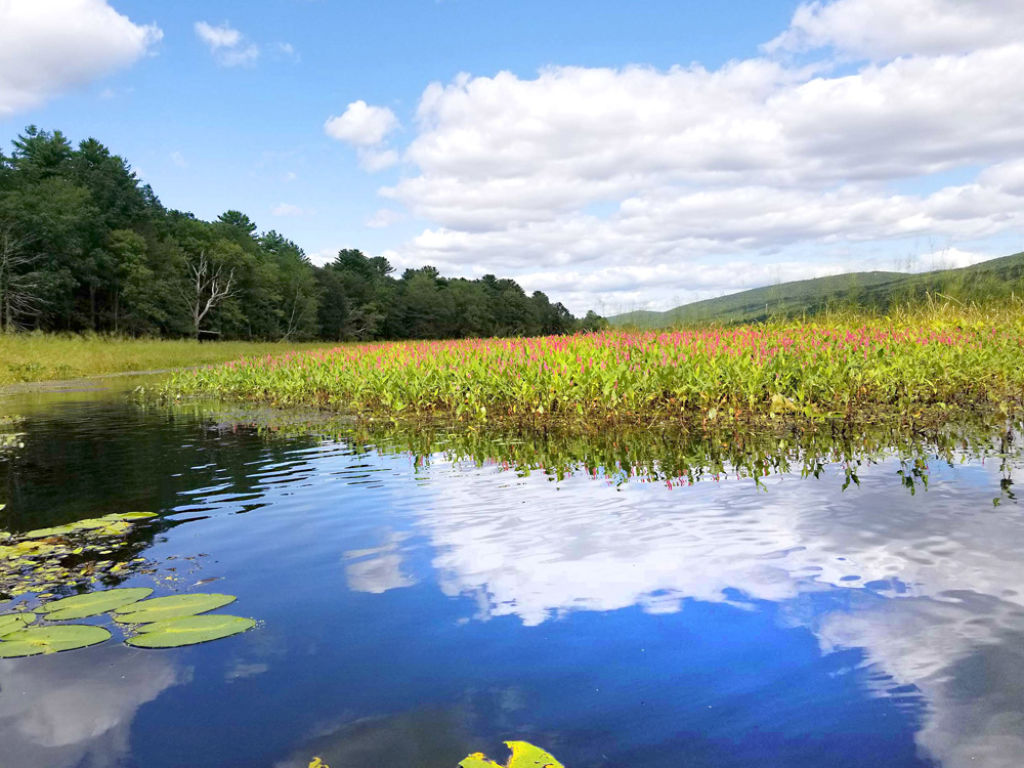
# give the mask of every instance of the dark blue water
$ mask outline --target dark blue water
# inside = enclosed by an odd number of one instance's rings
[[[315,754],[334,768],[453,766],[470,751],[504,758],[503,739],[524,739],[543,746],[568,766],[691,766],[705,768],[1020,768],[1024,763],[1024,515],[1010,493],[1014,469],[995,459],[928,463],[928,487],[908,493],[895,458],[865,464],[844,492],[844,472],[833,464],[817,479],[788,474],[670,487],[661,482],[615,482],[581,471],[557,481],[548,473],[434,458],[427,464],[346,441],[300,436],[271,438],[195,411],[141,408],[117,397],[63,395],[5,399],[5,410],[22,414],[23,445],[0,455],[0,522],[11,530],[119,511],[150,509],[166,516],[142,552],[160,567],[128,579],[124,586],[155,586],[159,594],[203,589],[238,595],[233,612],[259,619],[258,629],[237,637],[176,650],[141,650],[116,643],[43,657],[0,661],[0,764],[6,768],[268,766],[305,768]]]

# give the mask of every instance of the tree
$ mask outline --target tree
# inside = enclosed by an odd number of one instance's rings
[[[188,282],[181,290],[181,295],[187,306],[192,320],[192,325],[196,339],[200,338],[202,323],[212,310],[232,295],[235,275],[234,268],[230,268],[222,261],[215,264],[203,249],[195,258],[187,260]]]
[[[8,227],[0,227],[0,332],[11,332],[18,327],[17,322],[23,316],[37,314],[44,303],[41,293],[38,277],[31,271],[39,257],[27,251],[28,239],[18,236]]]

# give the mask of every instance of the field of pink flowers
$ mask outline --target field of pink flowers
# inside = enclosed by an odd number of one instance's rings
[[[834,415],[852,416],[987,407],[1013,410],[1024,396],[1024,322],[1016,312],[951,314],[947,311],[897,321],[887,318],[857,319],[843,323],[805,322],[667,332],[611,332],[557,337],[348,344],[333,349],[245,359],[173,376],[169,390],[174,396],[211,395],[291,405],[309,405],[386,414],[446,414],[466,420],[615,419],[638,421]]]

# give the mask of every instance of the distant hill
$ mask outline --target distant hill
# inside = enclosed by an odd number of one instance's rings
[[[833,276],[783,283],[683,305],[666,311],[635,311],[608,317],[612,327],[657,328],[706,323],[730,324],[762,321],[772,317],[786,317],[815,314],[829,308],[854,307],[883,310],[898,304],[911,302],[928,294],[941,294],[963,300],[980,300],[1008,296],[1012,290],[1024,295],[1024,252],[990,260],[964,268],[940,270],[914,274],[878,271],[849,273]]]

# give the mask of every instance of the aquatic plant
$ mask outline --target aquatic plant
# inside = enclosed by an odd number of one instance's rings
[[[506,746],[510,749],[512,754],[504,766],[486,758],[483,753],[473,753],[459,763],[459,768],[565,768],[562,764],[550,754],[542,749],[524,741],[506,741]]]
[[[1013,311],[990,313],[965,310],[913,314],[898,318],[848,318],[838,324],[821,321],[644,333],[612,331],[585,336],[358,344],[326,350],[253,358],[173,375],[166,391],[173,396],[214,395],[289,405],[312,405],[399,417],[448,416],[467,422],[569,423],[595,424],[716,423],[725,420],[748,420],[899,417],[911,420],[963,408],[985,407],[1009,414],[1019,408],[1024,387],[1024,317]]]
[[[251,619],[237,616],[208,614],[210,615],[184,617],[141,625],[138,629],[139,634],[127,638],[125,642],[131,646],[147,648],[170,648],[201,643],[219,639],[242,633],[254,627],[256,623]]]
[[[13,658],[51,653],[82,648],[103,642],[111,637],[111,632],[101,627],[86,625],[57,625],[51,626],[30,627],[7,634],[0,638],[0,658]]]
[[[201,616],[193,615],[227,605],[236,600],[236,596],[219,594],[199,594],[179,595],[143,600],[154,591],[149,588],[119,588],[77,595],[43,604],[36,609],[46,622],[78,619],[110,612],[119,623],[136,624],[137,635],[126,637],[125,644],[148,648],[170,648],[196,644],[239,634],[255,626],[253,619],[234,616],[209,614]],[[100,643],[112,636],[105,628],[88,625],[45,624],[41,626],[27,626],[35,622],[37,615],[31,611],[0,615],[0,658],[11,658],[76,649]]]
[[[133,568],[146,562],[141,558],[131,558],[126,539],[137,525],[157,516],[150,512],[130,512],[113,514],[20,533],[0,531],[0,596],[14,597],[32,592],[48,596],[50,592],[64,588],[91,585],[106,576],[116,577],[125,575]]]
[[[152,588],[118,588],[77,595],[57,600],[41,606],[38,610],[46,615],[47,619],[55,621],[84,618],[101,614],[141,600],[152,593]]]
[[[228,605],[236,600],[236,596],[213,593],[201,593],[167,596],[141,601],[116,609],[114,613],[115,621],[126,624],[141,624],[162,621],[200,614]]]

